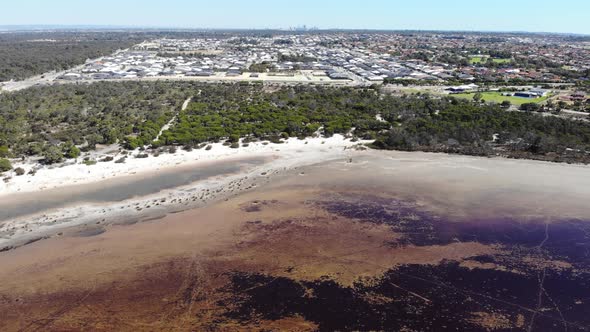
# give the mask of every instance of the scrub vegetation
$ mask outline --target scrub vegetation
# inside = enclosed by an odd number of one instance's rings
[[[571,120],[553,116],[542,116],[535,111],[543,111],[543,106],[528,109],[522,112],[507,111],[502,105],[446,96],[410,95],[400,97],[384,94],[377,88],[339,88],[300,86],[275,88],[271,91],[259,85],[234,84],[206,85],[192,82],[109,82],[86,85],[63,85],[33,88],[0,95],[0,158],[41,157],[47,163],[59,162],[64,158],[77,158],[81,151],[94,150],[97,144],[118,144],[128,149],[168,146],[183,146],[188,149],[205,147],[208,142],[223,141],[234,147],[260,140],[278,143],[289,137],[329,136],[339,134],[375,141],[373,148],[441,152],[487,156],[500,155],[509,157],[587,163],[590,149],[590,123],[583,120]],[[186,109],[180,112],[182,101],[194,97]],[[171,126],[158,137],[160,130],[173,119]]]

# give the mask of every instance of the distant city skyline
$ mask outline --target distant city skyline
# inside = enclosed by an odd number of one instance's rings
[[[395,1],[387,0],[321,0],[282,1],[278,0],[220,0],[212,1],[168,0],[104,0],[92,3],[74,0],[21,0],[6,2],[0,15],[0,25],[99,26],[208,29],[285,29],[305,25],[322,29],[412,30],[482,31],[505,32],[544,32],[590,34],[590,20],[586,17],[590,11],[590,3],[577,0],[563,0],[558,2],[547,0],[500,0],[480,2],[469,2],[461,0],[438,1],[434,0]]]

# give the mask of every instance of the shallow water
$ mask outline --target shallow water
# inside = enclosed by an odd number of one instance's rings
[[[275,178],[268,184],[205,207],[168,215],[159,221],[139,222],[129,226],[91,225],[0,254],[0,315],[8,317],[1,329],[74,330],[112,326],[120,330],[182,330],[381,331],[590,331],[590,211],[585,206],[590,194],[586,191],[590,181],[582,176],[587,169],[539,164],[530,164],[449,157],[435,163],[429,156],[415,161],[368,158],[352,164],[341,161],[306,167]],[[536,180],[545,173],[552,175],[541,182]]]
[[[81,203],[97,203],[122,201],[136,197],[147,196],[165,190],[183,186],[212,177],[235,173],[244,168],[260,165],[265,162],[265,158],[249,158],[243,160],[219,163],[190,168],[186,167],[171,171],[160,171],[154,172],[148,176],[130,176],[124,179],[106,180],[96,184],[80,185],[48,190],[41,193],[19,194],[12,195],[9,199],[0,200],[0,221],[11,219],[67,206],[71,206]]]

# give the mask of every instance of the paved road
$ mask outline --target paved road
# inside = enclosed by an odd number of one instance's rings
[[[244,81],[249,82],[260,82],[261,80],[254,79],[238,80],[233,78],[217,77],[213,78],[180,76],[174,77],[150,77],[126,79],[108,79],[104,80],[94,79],[72,80],[63,80],[56,78],[65,72],[51,74],[48,78],[47,73],[44,78],[38,77],[28,79],[24,81],[4,83],[3,91],[16,91],[28,88],[34,86],[62,84],[87,84],[102,81],[114,82],[135,81],[194,81],[211,84],[235,83]],[[307,84],[337,86],[350,86],[359,87],[372,85],[374,83],[355,80],[312,81],[292,80],[262,80],[263,84],[278,85],[292,85]],[[68,69],[68,72],[73,71]]]

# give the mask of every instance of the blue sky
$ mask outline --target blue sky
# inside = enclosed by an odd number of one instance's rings
[[[321,28],[388,29],[450,30],[565,32],[590,34],[590,1],[584,0],[405,0],[209,0],[35,0],[3,0],[0,13],[0,25],[26,25],[30,24],[67,25],[110,25],[209,28],[285,28],[304,24]]]

